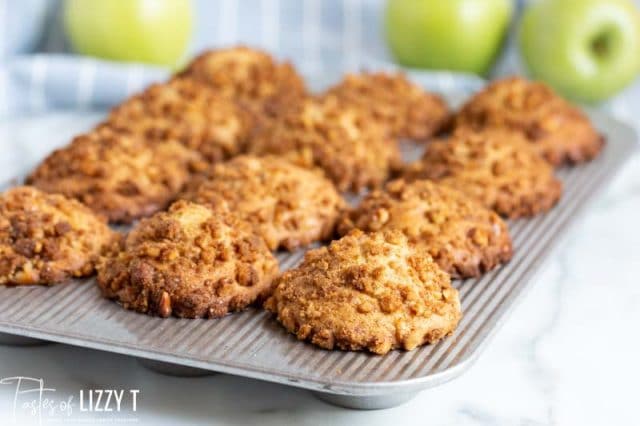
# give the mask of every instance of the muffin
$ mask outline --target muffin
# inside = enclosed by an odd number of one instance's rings
[[[218,162],[232,157],[242,152],[254,126],[252,115],[234,101],[220,97],[205,85],[190,79],[175,79],[166,83],[154,84],[141,93],[133,96],[112,110],[107,120],[108,126],[138,135],[150,142],[164,142],[168,140],[178,141],[187,148],[198,151],[208,162]]]
[[[554,166],[583,163],[597,157],[604,145],[604,139],[595,129],[586,115],[553,92],[551,88],[540,82],[531,82],[518,77],[514,77],[496,81],[474,96],[464,105],[455,120],[457,127],[471,127],[475,129],[484,129],[490,127],[501,127],[521,132],[537,151]]]
[[[119,236],[108,227],[104,218],[98,217],[85,206],[74,200],[68,199],[61,195],[45,193],[33,187],[22,186],[11,189],[0,195],[0,284],[11,285],[44,284],[50,285],[64,282],[73,277],[83,277],[93,274],[99,256],[118,240]]]
[[[97,282],[105,297],[115,300],[125,308],[152,315],[167,317],[171,315],[188,318],[215,318],[223,316],[230,312],[241,310],[270,294],[272,281],[278,273],[278,263],[262,238],[255,234],[249,225],[228,214],[215,213],[207,207],[185,201],[178,201],[166,212],[160,212],[150,218],[144,219],[131,231],[118,250],[114,250],[99,263]]]
[[[168,140],[150,144],[138,136],[121,132],[103,126],[73,139],[72,144],[51,153],[28,177],[26,182],[46,192],[59,193],[78,200],[96,212],[107,217],[111,223],[129,223],[138,218],[150,215],[167,207],[194,173],[200,172],[206,168],[206,164],[200,154],[185,147],[176,141]]]
[[[279,322],[299,339],[308,341],[324,349],[365,350],[381,355],[397,348],[410,350],[427,343],[435,343],[453,332],[461,317],[460,303],[457,290],[451,286],[448,274],[441,270],[425,250],[410,244],[402,233],[389,231],[365,234],[357,230],[325,247],[309,251],[300,266],[284,273],[277,279],[274,292],[265,304],[265,308],[275,314]]]
[[[349,74],[338,84],[328,90],[328,94],[336,96],[343,102],[363,109],[370,113],[376,122],[382,123],[388,127],[393,137],[401,139],[409,139],[417,141],[425,141],[443,130],[449,122],[450,116],[447,105],[440,96],[427,92],[417,85],[411,82],[402,74],[381,73],[372,73]]]
[[[309,98],[281,118],[251,141],[248,152],[258,155],[273,154],[283,156],[304,167],[319,167],[340,191],[352,191],[356,192],[382,184],[389,176],[392,171],[398,169],[400,164],[400,154],[395,141],[389,138],[384,126],[373,121],[370,116],[358,108],[343,105],[334,96],[321,99]]]
[[[478,132],[468,128],[460,128],[450,138],[429,144],[421,160],[407,166],[404,176],[407,180],[428,179],[458,190],[485,206],[508,218],[515,218],[532,216],[549,210],[559,201],[562,191],[562,183],[554,176],[552,168],[520,133],[499,128],[489,128]]]
[[[230,212],[255,226],[256,230],[265,240],[270,249],[274,250],[280,248],[290,250],[329,238],[333,235],[335,224],[345,203],[331,182],[319,171],[306,169],[295,165],[281,158],[272,156],[261,157],[247,156],[240,156],[227,162],[215,165],[205,177],[196,180],[184,194],[183,198],[220,210]]]
[[[463,278],[476,277],[507,261],[512,257],[513,249],[507,225],[497,214],[455,189],[426,180],[419,180],[409,183],[403,180],[395,180],[387,184],[384,189],[375,190],[365,196],[358,206],[344,213],[338,225],[339,234],[345,235],[354,229],[359,229],[365,232],[377,232],[385,230],[396,230],[402,232],[408,239],[410,243],[420,245],[427,251],[443,270],[455,278]]]

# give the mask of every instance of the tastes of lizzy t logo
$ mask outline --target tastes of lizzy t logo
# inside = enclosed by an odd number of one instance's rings
[[[13,387],[12,401],[10,408],[12,421],[17,424],[22,420],[30,418],[39,422],[48,421],[63,422],[75,415],[87,420],[117,422],[129,422],[137,420],[130,417],[126,418],[121,415],[137,411],[139,389],[81,389],[78,393],[62,396],[56,395],[56,389],[45,386],[44,379],[19,376],[0,378],[0,384]],[[0,413],[0,417],[6,418],[8,413]],[[96,417],[96,413],[105,413]]]

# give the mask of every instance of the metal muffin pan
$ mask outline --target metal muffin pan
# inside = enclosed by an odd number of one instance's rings
[[[564,183],[565,189],[561,202],[551,211],[531,219],[509,223],[516,253],[509,263],[479,278],[453,282],[460,292],[464,316],[454,334],[435,345],[426,346],[410,352],[394,351],[384,356],[362,353],[324,350],[296,340],[263,310],[252,309],[216,320],[162,319],[125,310],[115,303],[102,298],[93,278],[51,287],[0,287],[0,331],[12,335],[58,342],[134,356],[153,361],[152,367],[171,374],[200,374],[196,369],[232,374],[313,390],[320,398],[333,404],[360,409],[375,409],[395,406],[412,398],[417,392],[441,384],[458,376],[469,368],[510,312],[517,300],[530,285],[537,271],[584,208],[617,172],[636,147],[636,135],[631,128],[605,115],[594,113],[591,118],[607,138],[607,146],[596,160],[588,164],[560,170],[558,174]],[[283,270],[298,264],[303,255],[302,251],[291,254],[278,254]],[[173,370],[167,363],[192,368],[181,372]]]

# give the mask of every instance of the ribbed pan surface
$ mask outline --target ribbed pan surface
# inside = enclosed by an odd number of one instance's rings
[[[565,185],[565,192],[559,205],[549,213],[530,220],[521,220],[510,223],[516,254],[509,264],[478,279],[455,282],[461,296],[464,316],[455,334],[440,343],[410,352],[395,351],[383,357],[365,354],[322,350],[296,340],[285,332],[264,312],[251,310],[216,320],[159,319],[124,310],[115,303],[102,299],[92,279],[51,287],[0,288],[0,331],[37,337],[88,347],[129,354],[335,393],[362,395],[413,391],[438,384],[464,371],[505,316],[516,299],[526,289],[534,274],[584,206],[619,168],[635,147],[635,135],[629,128],[605,116],[593,115],[596,125],[607,135],[608,143],[602,155],[592,163],[558,172]],[[301,259],[302,253],[280,256],[283,269],[293,266]]]

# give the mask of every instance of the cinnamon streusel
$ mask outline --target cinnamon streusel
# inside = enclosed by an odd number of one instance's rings
[[[406,179],[430,179],[459,190],[489,208],[506,217],[515,218],[534,215],[551,209],[560,198],[562,191],[562,183],[553,175],[553,169],[524,138],[520,133],[500,128],[489,128],[478,132],[468,128],[460,128],[447,140],[433,142],[427,146],[426,152],[421,160],[408,166],[405,175]]]
[[[395,348],[411,350],[423,344],[437,342],[454,331],[461,317],[460,303],[457,290],[451,286],[449,276],[439,268],[426,251],[409,243],[403,233],[387,231],[369,234],[354,231],[348,235],[326,247],[308,251],[300,267],[284,272],[277,280],[274,292],[265,304],[265,308],[274,313],[280,323],[300,340],[306,340],[324,349],[367,350],[377,354],[384,354]]]
[[[384,230],[397,230],[406,235],[410,242],[424,247],[443,270],[455,278],[465,278],[478,276],[509,260],[512,255],[512,243],[506,223],[495,213],[456,190],[427,180],[419,180],[409,183],[402,180],[395,180],[387,184],[384,189],[375,190],[368,194],[357,207],[345,213],[339,223],[338,232],[344,235],[356,228],[366,232],[376,232]]]
[[[551,88],[540,82],[531,82],[518,77],[496,81],[470,99],[462,108],[456,119],[456,126],[467,126],[479,129],[490,127],[504,127],[521,132],[547,161],[556,166],[566,163],[581,163],[595,158],[604,146],[604,139],[594,128],[586,115],[553,92]]]
[[[106,216],[111,222],[128,223],[140,217],[147,216],[166,207],[176,196],[193,173],[207,168],[202,158],[196,151],[189,150],[179,143],[171,140],[148,143],[138,136],[117,131],[106,126],[102,126],[86,134],[76,137],[71,144],[52,153],[27,177],[27,182],[47,192],[58,193],[79,200],[96,212]]]
[[[35,188],[22,186],[11,189],[0,195],[0,284],[14,285],[37,284],[49,285],[63,282],[72,277],[80,277],[92,274],[99,256],[118,239],[118,234],[110,230],[104,219],[97,216],[86,207],[78,202],[56,194],[47,194]]]
[[[163,317],[174,316],[190,318],[216,318],[231,312],[241,310],[271,293],[271,284],[278,271],[278,263],[262,239],[253,232],[250,225],[227,214],[215,213],[207,207],[185,201],[178,201],[166,212],[160,212],[150,218],[144,219],[130,232],[119,251],[115,251],[98,265],[98,283],[104,296],[115,300],[125,308]]]
[[[250,142],[249,151],[257,155],[273,154],[282,155],[303,166],[321,168],[334,183],[340,191],[352,190],[357,192],[365,188],[378,186],[386,180],[392,170],[397,169],[400,163],[400,154],[397,146],[387,135],[386,129],[359,108],[344,105],[334,97],[326,97],[322,99],[309,98],[271,125]]]
[[[113,128],[141,135],[150,142],[172,140],[179,141],[188,148],[197,150],[210,162],[223,161],[243,151],[254,124],[250,113],[231,100],[219,96],[202,83],[189,79],[174,79],[166,83],[154,84],[141,93],[133,96],[112,110],[107,120],[108,125]]]
[[[291,64],[287,62],[278,62],[270,55],[262,50],[241,46],[205,51],[194,59],[179,76],[197,80],[209,86],[217,95],[239,102],[250,110],[259,122],[267,116],[271,117],[275,116],[303,97],[306,92],[304,81]]]
[[[345,203],[331,182],[323,176],[321,171],[302,168],[278,157],[270,156],[263,157],[239,156],[227,162],[214,165],[205,178],[197,179],[183,197],[192,201],[229,212],[253,224],[273,251],[280,247],[290,250],[332,237],[336,220]]]
[[[337,85],[329,89],[328,93],[337,96],[342,101],[348,104],[360,107],[371,113],[375,120],[388,126],[394,137],[419,141],[427,140],[439,132],[448,124],[450,116],[447,105],[441,97],[425,91],[417,85],[411,82],[402,74],[372,73],[362,73],[360,74],[349,74]]]

